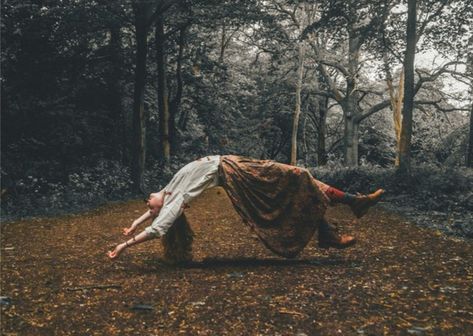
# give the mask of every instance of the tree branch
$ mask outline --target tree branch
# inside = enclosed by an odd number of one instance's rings
[[[182,0],[162,0],[157,2],[157,6],[154,12],[152,12],[151,16],[150,14],[146,21],[146,25],[149,27],[150,26],[156,21],[159,16],[163,14],[173,6],[174,4],[179,5],[184,1]]]
[[[349,74],[347,70],[340,64],[336,63],[326,60],[320,59],[316,59],[317,62],[321,64],[329,66],[335,68],[341,72],[345,77],[349,77]]]
[[[343,139],[343,137],[338,139],[333,142],[332,143],[327,151],[327,153],[329,153],[333,151]]]
[[[276,3],[276,5],[281,13],[283,13],[290,17],[290,18],[296,26],[298,28],[300,28],[300,24],[296,17],[295,13],[297,9],[297,3],[296,6],[295,5],[294,10],[291,12],[283,7],[283,5],[279,3]]]
[[[360,122],[375,113],[387,107],[391,104],[390,100],[385,100],[375,105],[368,109],[368,111],[362,115],[361,114],[358,118],[359,123]]]
[[[445,113],[449,112],[460,111],[470,111],[470,107],[468,106],[457,108],[454,107],[448,108],[440,106],[440,104],[442,101],[442,99],[441,99],[434,101],[422,100],[418,100],[414,101],[414,105],[419,108],[419,105],[431,105],[435,107],[438,110]]]
[[[335,96],[331,92],[316,90],[310,90],[309,93],[316,95],[325,97],[330,98],[336,100]]]
[[[371,90],[367,89],[358,89],[356,90],[365,94],[365,95],[368,94],[372,94],[377,96],[382,97],[384,96],[384,92]]]
[[[321,63],[318,67],[322,75],[325,79],[329,86],[331,91],[332,91],[333,97],[331,97],[337,101],[337,102],[342,103],[340,102],[344,99],[342,96],[340,92],[337,88],[334,82],[322,64]]]
[[[418,92],[425,82],[432,82],[438,79],[442,74],[447,73],[454,73],[457,75],[461,74],[453,70],[448,69],[448,67],[452,65],[456,65],[465,64],[464,62],[458,61],[450,61],[452,62],[448,62],[441,67],[435,72],[431,74],[428,76],[423,77],[422,75],[422,71],[417,69],[416,71],[417,75],[418,73],[419,79],[415,86],[414,91],[415,95]],[[465,76],[466,78],[466,75],[462,75]]]

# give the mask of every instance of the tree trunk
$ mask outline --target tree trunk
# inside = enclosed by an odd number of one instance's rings
[[[171,103],[171,115],[169,129],[170,127],[171,151],[177,151],[177,131],[175,123],[176,118],[179,114],[179,110],[182,97],[183,88],[182,71],[182,61],[185,44],[186,27],[182,27],[180,31],[179,40],[179,49],[177,58],[176,73],[176,81],[177,83],[176,94],[174,98]]]
[[[164,23],[162,17],[159,17],[156,22],[156,49],[157,73],[158,71],[157,89],[159,116],[160,142],[161,145],[160,150],[162,158],[165,162],[169,162],[171,153],[170,138],[170,134],[169,130],[170,120],[169,102],[166,78],[165,40],[164,33]]]
[[[220,46],[219,62],[223,64],[225,51],[226,39],[226,26],[225,22],[223,22],[222,27],[221,39]]]
[[[414,64],[415,56],[416,34],[416,0],[408,0],[408,17],[406,37],[407,37],[407,42],[404,63],[405,79],[404,98],[402,116],[403,117],[402,121],[400,145],[399,156],[399,163],[398,172],[403,175],[410,175],[411,165],[411,153],[412,121],[414,94]]]
[[[470,115],[470,120],[469,139],[468,150],[467,154],[466,165],[468,167],[473,168],[473,103],[471,108]]]
[[[317,166],[327,165],[326,141],[326,123],[328,104],[328,99],[325,97],[320,97],[318,103],[319,127],[318,131],[317,142]]]
[[[303,42],[299,42],[298,49],[298,63],[296,84],[295,97],[296,101],[295,106],[292,129],[291,144],[291,150],[290,165],[296,165],[297,159],[297,141],[298,127],[300,115],[301,107],[301,94],[303,78],[303,63],[304,53]]]
[[[399,166],[399,157],[400,141],[402,122],[402,107],[404,96],[404,69],[401,69],[398,88],[397,91],[394,89],[392,76],[387,58],[385,53],[384,59],[384,63],[386,75],[386,80],[390,97],[391,111],[392,109],[393,115],[394,127],[396,143],[396,152],[395,167]]]
[[[405,80],[404,69],[401,69],[398,90],[394,100],[393,116],[396,139],[396,153],[395,166],[397,167],[399,166],[400,144],[402,125],[402,109],[404,98],[404,82]]]
[[[302,143],[303,159],[306,164],[308,161],[308,153],[307,138],[306,134],[307,120],[307,114],[305,114],[302,124]]]
[[[142,6],[137,5],[135,8],[135,23],[137,50],[136,58],[134,92],[133,111],[133,131],[131,151],[132,165],[131,169],[133,182],[135,191],[139,192],[143,192],[143,177],[145,165],[146,151],[146,123],[144,107],[144,98],[146,69],[147,47],[147,28],[145,22],[145,12]]]
[[[359,136],[358,132],[359,128],[359,124],[354,117],[345,117],[344,143],[345,147],[345,164],[350,167],[357,166],[358,164],[358,148]]]
[[[473,168],[473,101],[472,103],[471,101],[472,105],[470,109],[470,122],[469,135],[469,139],[466,157],[466,166],[472,168]],[[470,76],[470,92],[473,93],[473,78],[473,65],[473,51],[469,53],[468,57],[467,72]],[[469,39],[470,45],[473,44],[473,36]]]
[[[113,143],[116,148],[118,156],[122,164],[126,165],[126,157],[128,148],[127,143],[126,118],[122,106],[123,91],[121,86],[122,76],[122,57],[120,27],[121,26],[115,25],[110,28],[111,39],[110,37],[110,47],[111,71],[109,79],[110,97],[110,120],[112,121]]]
[[[326,141],[326,123],[328,107],[328,98],[323,96],[318,96],[316,104],[314,113],[312,114],[314,119],[314,125],[316,129],[317,133],[317,156],[316,161],[317,165],[321,166],[327,164]],[[314,83],[313,88],[317,91],[322,91],[320,83],[324,83],[326,87],[330,85],[325,81],[324,70],[322,65],[319,65],[315,74],[314,79]]]
[[[349,62],[346,94],[342,105],[344,112],[345,124],[344,137],[345,159],[345,164],[348,166],[358,166],[358,144],[359,136],[358,132],[360,120],[358,119],[360,112],[358,106],[358,102],[356,90],[356,83],[359,64],[360,42],[360,37],[355,35],[355,33],[351,31],[349,34]]]

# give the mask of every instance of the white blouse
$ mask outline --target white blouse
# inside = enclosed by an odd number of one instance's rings
[[[167,186],[161,192],[165,192],[165,197],[163,206],[160,211],[158,216],[153,220],[152,224],[144,230],[151,236],[164,236],[174,222],[182,213],[186,205],[192,200],[201,194],[204,190],[214,187],[218,185],[218,169],[220,161],[220,155],[208,156],[192,162],[186,165],[177,172]]]

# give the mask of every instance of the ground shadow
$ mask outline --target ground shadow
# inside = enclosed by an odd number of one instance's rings
[[[128,267],[128,271],[134,272],[147,273],[165,269],[171,270],[194,269],[219,269],[224,268],[239,269],[243,269],[265,267],[275,267],[279,268],[292,267],[309,267],[332,266],[339,266],[360,267],[361,261],[338,258],[321,258],[299,259],[284,259],[268,258],[238,257],[236,258],[206,258],[200,261],[193,261],[176,264],[170,264],[161,259],[156,259],[145,261],[146,267],[136,265]]]
[[[207,258],[201,261],[193,261],[180,265],[180,267],[187,268],[199,268],[204,269],[209,268],[232,267],[259,267],[263,266],[282,267],[307,266],[319,266],[351,264],[354,262],[345,259],[323,258],[299,259],[284,259],[262,258],[247,258],[243,257],[241,258]]]

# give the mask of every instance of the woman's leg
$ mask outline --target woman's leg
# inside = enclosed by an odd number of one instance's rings
[[[314,179],[316,184],[328,199],[331,202],[335,203],[352,204],[355,200],[357,196],[357,195],[350,194],[328,185],[316,179]]]
[[[337,228],[331,224],[324,218],[319,224],[318,237],[318,244],[320,248],[327,248],[331,247],[339,249],[343,249],[355,245],[356,241],[355,237],[348,235],[343,234],[339,234]]]
[[[356,217],[360,218],[367,213],[370,207],[374,206],[380,199],[382,195],[385,191],[383,189],[379,189],[372,193],[367,195],[363,195],[359,194],[356,195],[345,192],[333,187],[326,184],[314,178],[316,184],[331,203],[340,203],[349,205]]]

